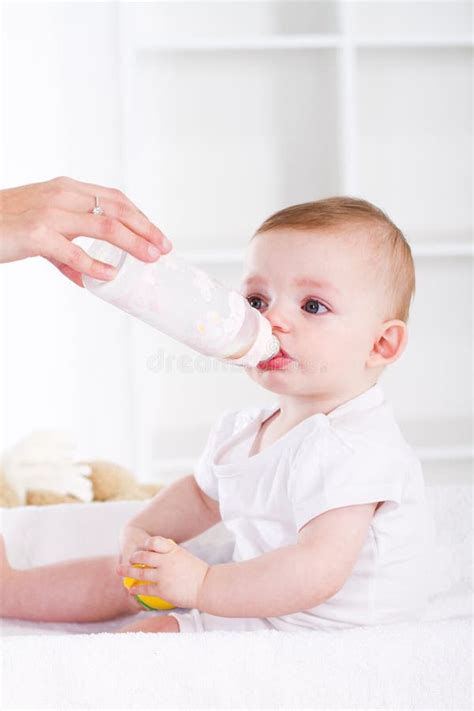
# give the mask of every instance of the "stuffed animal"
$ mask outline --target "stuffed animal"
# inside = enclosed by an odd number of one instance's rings
[[[25,505],[34,505],[38,506],[62,503],[76,503],[96,501],[145,500],[155,495],[164,486],[159,484],[142,484],[137,481],[129,470],[113,462],[100,460],[76,462],[73,456],[73,445],[70,438],[63,433],[51,432],[35,432],[10,449],[3,457],[0,467],[0,507],[13,507]]]

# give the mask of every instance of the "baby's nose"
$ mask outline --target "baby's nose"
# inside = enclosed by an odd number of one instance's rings
[[[273,306],[272,308],[268,308],[263,315],[269,320],[273,330],[275,329],[276,331],[280,330],[287,331],[291,326],[291,322],[290,317],[286,314],[282,308],[277,306]],[[277,333],[274,335],[278,335]]]

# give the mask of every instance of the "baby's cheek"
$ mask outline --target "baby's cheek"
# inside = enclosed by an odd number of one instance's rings
[[[322,333],[316,338],[306,340],[304,344],[304,350],[298,358],[298,367],[307,374],[312,373],[319,373],[322,367],[327,365],[328,361],[331,357],[331,344],[327,342],[327,340]]]
[[[318,358],[315,354],[311,354],[305,362],[304,367],[304,373],[307,375],[323,375],[329,372],[329,361],[324,358]]]

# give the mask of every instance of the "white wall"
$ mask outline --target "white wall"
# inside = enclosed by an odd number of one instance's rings
[[[115,3],[12,3],[3,3],[1,44],[3,62],[1,187],[11,187],[66,175],[82,181],[121,188],[121,160],[118,55]],[[50,428],[68,430],[78,442],[78,455],[86,457],[110,457],[131,465],[133,461],[133,440],[130,436],[130,381],[127,354],[127,318],[119,312],[110,309],[67,280],[47,260],[36,259],[3,265],[0,271],[1,305],[1,349],[0,392],[3,419],[0,444],[2,450],[33,430]]]
[[[426,248],[431,256],[416,255],[417,289],[409,324],[410,341],[404,357],[384,374],[385,389],[412,444],[430,448],[431,457],[443,446],[459,461],[469,442],[472,398],[472,260],[463,246],[460,258],[448,250],[471,239],[472,131],[469,87],[471,47],[467,36],[468,3],[403,3],[403,22],[395,3],[387,3],[383,15],[378,4],[361,2],[354,29],[381,44],[354,49],[355,37],[327,48],[258,47],[265,35],[278,42],[283,33],[336,33],[341,29],[335,3],[212,3],[14,2],[2,4],[2,118],[0,188],[65,176],[122,189],[171,237],[177,250],[244,249],[252,230],[273,211],[287,205],[350,190],[382,207],[405,232],[412,246]],[[160,460],[174,458],[177,472],[201,451],[211,423],[222,409],[273,400],[272,394],[257,388],[240,369],[188,373],[174,365],[169,372],[155,370],[152,358],[195,354],[75,287],[47,262],[37,259],[4,265],[0,268],[0,451],[34,429],[59,428],[72,432],[82,458],[107,457],[132,467],[141,479],[166,478]],[[202,264],[204,268],[233,287],[238,285],[239,262]],[[211,47],[180,51],[157,47],[157,42],[194,41],[203,31]],[[253,48],[213,49],[213,40],[256,37]],[[451,256],[441,258],[438,245]]]

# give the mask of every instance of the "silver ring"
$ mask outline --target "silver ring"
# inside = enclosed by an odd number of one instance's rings
[[[104,210],[103,209],[99,204],[99,200],[98,196],[95,196],[95,206],[92,210],[92,214],[97,215],[102,215],[104,214]]]

